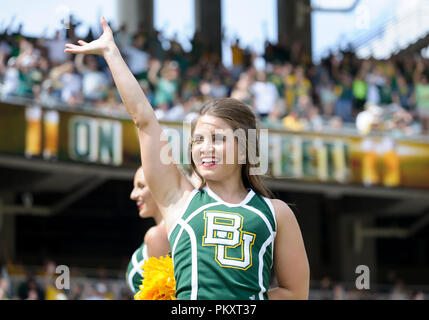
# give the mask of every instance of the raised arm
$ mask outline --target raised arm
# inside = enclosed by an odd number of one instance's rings
[[[149,186],[153,196],[159,207],[164,217],[167,228],[173,224],[170,217],[167,216],[167,211],[183,198],[185,194],[194,188],[180,172],[175,164],[165,164],[160,157],[162,151],[169,150],[170,147],[166,139],[161,139],[163,132],[159,123],[156,118],[152,107],[146,97],[140,85],[129,69],[121,55],[119,50],[114,41],[113,33],[103,16],[100,21],[103,28],[103,33],[100,38],[89,43],[80,40],[77,45],[67,43],[65,52],[75,54],[93,54],[102,55],[105,59],[110,69],[117,88],[127,110],[132,118],[138,129],[141,153],[142,165]]]

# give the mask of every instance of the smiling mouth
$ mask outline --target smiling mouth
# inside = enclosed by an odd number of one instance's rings
[[[201,165],[206,168],[212,167],[218,164],[219,161],[214,158],[210,159],[206,158],[207,159],[202,159]]]
[[[137,202],[138,211],[139,210],[141,210],[144,206],[144,202]]]

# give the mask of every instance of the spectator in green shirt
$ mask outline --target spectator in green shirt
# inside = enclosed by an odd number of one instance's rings
[[[421,120],[423,128],[423,134],[429,134],[429,88],[428,79],[426,75],[422,75],[420,82],[415,87],[416,106],[418,115]]]
[[[366,102],[367,92],[367,84],[365,80],[366,75],[366,71],[361,70],[356,77],[353,82],[352,89],[354,99],[353,108],[353,113],[355,117],[359,112],[361,112],[362,111]]]

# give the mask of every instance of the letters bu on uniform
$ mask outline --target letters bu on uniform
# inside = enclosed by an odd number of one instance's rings
[[[252,263],[251,254],[251,250],[255,240],[256,235],[248,232],[242,231],[243,223],[243,218],[240,214],[214,211],[207,211],[204,213],[205,227],[205,233],[203,237],[203,246],[216,246],[215,261],[222,267],[227,267],[245,270],[251,267]],[[241,256],[237,257],[232,257],[228,255],[228,250],[238,250]]]

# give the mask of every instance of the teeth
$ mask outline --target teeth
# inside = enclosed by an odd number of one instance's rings
[[[144,204],[144,202],[137,202],[137,206],[140,206]]]
[[[202,160],[202,163],[206,164],[210,164],[218,162],[217,161],[213,159],[209,159],[205,160]]]

